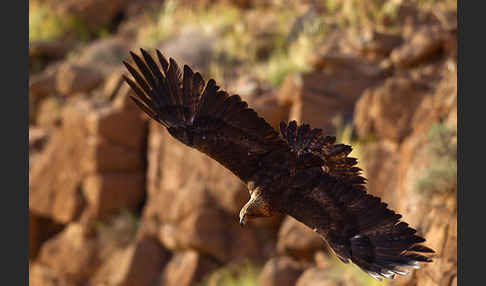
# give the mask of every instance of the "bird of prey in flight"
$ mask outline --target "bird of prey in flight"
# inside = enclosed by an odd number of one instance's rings
[[[133,101],[151,118],[166,128],[171,135],[182,143],[203,153],[215,160],[235,174],[247,185],[251,197],[241,210],[239,217],[241,225],[245,225],[249,220],[278,213],[290,215],[315,231],[324,239],[340,260],[347,264],[351,261],[372,277],[379,280],[383,277],[393,279],[396,274],[405,275],[408,267],[419,268],[419,262],[432,262],[424,253],[434,253],[431,249],[421,244],[425,239],[419,236],[406,222],[400,221],[401,215],[387,208],[387,204],[366,192],[365,183],[355,158],[348,157],[352,147],[335,143],[335,137],[323,135],[321,129],[313,129],[307,124],[298,125],[295,121],[280,123],[280,134],[275,130],[237,95],[230,95],[219,88],[213,79],[205,82],[200,74],[186,65],[181,69],[173,58],[168,59],[156,50],[158,64],[150,54],[141,49],[141,57],[130,51],[135,65],[123,62],[134,79],[124,76],[125,80],[134,91]]]

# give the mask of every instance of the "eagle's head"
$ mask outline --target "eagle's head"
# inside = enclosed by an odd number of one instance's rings
[[[243,226],[251,219],[261,217],[268,217],[272,215],[272,213],[270,205],[264,197],[262,192],[259,187],[253,188],[249,187],[250,195],[250,199],[240,211],[239,217],[240,219],[240,225]]]

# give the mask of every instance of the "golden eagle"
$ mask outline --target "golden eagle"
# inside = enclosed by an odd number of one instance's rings
[[[323,135],[320,129],[312,129],[306,123],[298,126],[294,120],[287,124],[282,122],[278,133],[237,95],[230,95],[218,87],[212,78],[206,84],[201,75],[185,64],[182,71],[174,59],[167,59],[157,50],[158,64],[147,52],[141,49],[142,57],[130,52],[138,69],[124,61],[126,67],[135,80],[123,76],[135,93],[133,100],[147,115],[165,127],[171,135],[186,145],[201,151],[230,170],[247,185],[251,197],[240,213],[240,224],[244,225],[250,219],[270,216],[277,212],[289,215],[308,226],[324,238],[343,263],[351,261],[375,279],[394,278],[396,274],[404,275],[409,272],[403,267],[419,268],[418,262],[431,262],[430,258],[419,253],[433,253],[432,249],[420,244],[426,240],[417,234],[406,222],[400,222],[401,215],[387,208],[387,204],[378,198],[366,193],[365,180],[360,174],[361,170],[356,166],[357,160],[348,156],[352,147],[342,144],[335,144],[335,137]]]

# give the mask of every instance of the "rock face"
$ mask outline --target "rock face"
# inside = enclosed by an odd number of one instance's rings
[[[162,43],[159,48],[161,52],[172,57],[180,64],[189,64],[193,69],[197,70],[203,74],[207,74],[209,71],[209,66],[211,62],[211,58],[214,53],[214,43],[216,39],[214,36],[204,32],[202,29],[184,29],[177,37],[166,43]],[[191,49],[184,48],[191,45]]]
[[[155,240],[147,238],[136,242],[129,246],[112,254],[110,258],[106,262],[96,273],[91,281],[95,285],[118,285],[122,286],[151,285],[156,281],[157,276],[170,259],[170,254]]]
[[[319,250],[326,250],[326,245],[322,238],[308,227],[291,217],[287,216],[280,227],[278,237],[277,249],[278,253],[292,256],[299,260],[311,261],[314,257],[314,253]]]
[[[383,77],[383,75],[378,67],[371,64],[363,65],[357,65],[359,61],[351,56],[330,54],[319,57],[314,64],[318,66],[321,71],[306,73],[299,75],[290,75],[284,82],[278,94],[281,105],[286,106],[290,106],[289,120],[294,120],[311,124],[311,126],[323,129],[324,134],[335,134],[333,119],[338,116],[342,116],[348,120],[352,115],[355,103],[366,88],[376,85]]]
[[[303,272],[303,267],[297,262],[288,257],[282,256],[284,257],[273,258],[269,260],[265,265],[259,278],[259,286],[293,286],[298,278]]]
[[[354,121],[355,126],[360,137],[364,138],[375,136],[381,139],[386,139],[395,142],[399,142],[411,132],[411,120],[418,106],[427,94],[428,90],[427,86],[420,82],[404,77],[393,77],[386,80],[383,85],[366,91],[356,104],[356,111]]]
[[[29,281],[31,285],[119,285],[227,285],[224,273],[234,274],[247,262],[262,268],[249,278],[260,285],[370,285],[372,279],[352,265],[345,265],[335,258],[321,237],[295,219],[282,215],[253,221],[243,229],[238,224],[238,213],[249,197],[246,186],[235,176],[209,157],[185,146],[171,137],[162,126],[148,119],[127,97],[132,91],[122,78],[127,72],[121,64],[130,51],[141,46],[136,36],[148,21],[145,16],[126,23],[126,28],[88,43],[66,59],[73,42],[34,43],[29,51],[32,58],[47,57],[48,67],[29,78]],[[409,275],[390,281],[387,285],[457,285],[457,206],[456,202],[457,144],[457,15],[437,9],[440,3],[425,12],[409,3],[390,3],[397,17],[380,19],[383,28],[361,28],[350,37],[343,31],[327,22],[329,11],[320,6],[309,9],[309,1],[240,1],[239,6],[271,9],[290,5],[325,20],[317,25],[330,29],[322,45],[307,61],[311,71],[290,74],[279,89],[272,88],[252,67],[242,66],[238,59],[225,59],[232,63],[227,82],[217,82],[228,91],[238,93],[277,130],[280,120],[292,119],[310,124],[343,141],[333,121],[337,116],[353,124],[350,141],[366,178],[368,191],[380,197],[427,240],[426,244],[436,251],[434,261]],[[215,59],[219,61],[217,39],[249,30],[255,49],[251,51],[258,65],[273,60],[274,45],[281,40],[277,16],[263,17],[267,11],[250,9],[237,11],[249,19],[248,26],[230,25],[209,31],[202,27],[180,29],[174,24],[174,35],[155,44],[163,53],[202,72],[207,80]],[[101,26],[112,30],[119,20],[147,10],[159,12],[160,1],[63,1],[41,0],[55,5],[58,15],[74,15],[78,20],[88,19],[91,33]],[[332,15],[338,21],[349,7]],[[203,1],[206,8],[210,9],[215,1]],[[180,1],[179,5],[196,4],[191,1]]]
[[[116,16],[124,10],[129,2],[125,0],[106,1],[108,0],[98,1],[92,0],[74,1],[65,1],[60,5],[55,5],[55,3],[49,3],[56,13],[61,17],[73,17],[91,29],[95,30],[100,28],[100,27],[108,24],[115,19]],[[104,11],[101,14],[100,11]]]
[[[66,286],[81,285],[81,283],[75,279],[68,276],[61,275],[54,270],[48,267],[38,263],[34,263],[33,265],[29,267],[29,285],[36,286]]]
[[[410,41],[405,42],[402,46],[396,49],[392,52],[390,57],[393,63],[398,67],[409,67],[421,63],[439,53],[443,47],[444,43],[444,32],[442,31],[440,26],[423,26],[413,36]]]
[[[96,239],[89,236],[84,228],[79,224],[71,223],[65,230],[43,244],[40,250],[38,262],[49,267],[55,271],[80,280],[89,278],[100,263],[98,255],[98,251]]]
[[[127,110],[122,107],[112,106],[99,106],[84,100],[76,100],[73,104],[65,107],[62,116],[63,124],[58,132],[55,132],[31,171],[29,181],[29,207],[32,212],[43,216],[50,217],[59,222],[65,224],[80,217],[81,213],[85,208],[90,209],[95,216],[102,216],[115,209],[125,207],[132,208],[143,198],[144,191],[143,158],[145,121],[140,118],[138,112]],[[116,175],[122,171],[124,175]]]
[[[198,252],[189,250],[187,251],[175,253],[163,272],[162,272],[156,285],[167,286],[185,286],[194,285],[202,280],[205,274],[209,273],[212,269],[216,269],[217,265],[213,260],[198,253]]]
[[[227,261],[231,257],[259,257],[262,253],[252,228],[242,229],[237,225],[237,217],[239,210],[244,204],[248,198],[246,187],[231,173],[209,157],[179,143],[159,126],[153,123],[150,129],[149,147],[148,202],[145,208],[142,223],[142,231],[149,235],[156,235],[165,246],[171,250],[186,249],[195,249],[202,253],[213,257],[220,261]]]
[[[71,95],[80,92],[88,92],[96,87],[101,84],[104,78],[102,73],[97,69],[86,66],[77,65],[71,64],[65,64],[60,67],[57,74],[56,85],[57,90],[60,94],[67,95]]]

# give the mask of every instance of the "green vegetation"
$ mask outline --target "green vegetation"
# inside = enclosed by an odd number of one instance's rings
[[[105,219],[94,221],[93,226],[99,240],[103,246],[100,250],[104,253],[110,253],[113,249],[122,248],[124,247],[134,240],[139,224],[139,219],[135,213],[127,210],[121,210],[121,211],[112,215]]]
[[[67,37],[73,37],[75,41],[86,42],[101,37],[106,37],[109,33],[106,27],[89,28],[85,22],[73,16],[60,17],[53,12],[53,10],[40,4],[30,3],[29,8],[29,42],[36,41],[44,41],[55,40]]]
[[[249,262],[245,262],[241,263],[235,264],[230,265],[220,268],[209,274],[199,286],[204,286],[208,285],[215,286],[254,286],[258,285],[258,277],[260,273],[261,269],[253,264]]]
[[[278,87],[289,73],[305,71],[309,68],[307,61],[309,54],[313,52],[317,43],[323,39],[325,30],[320,16],[304,22],[303,28],[295,40],[290,43],[286,41],[295,20],[301,15],[293,9],[286,7],[274,7],[270,13],[264,9],[256,9],[249,13],[232,5],[216,4],[212,5],[208,8],[202,7],[189,7],[182,5],[177,0],[170,0],[165,3],[162,8],[149,19],[148,23],[138,31],[137,40],[138,44],[148,48],[155,47],[163,41],[172,37],[182,30],[189,28],[195,28],[209,34],[216,36],[215,53],[210,68],[210,75],[221,81],[230,81],[235,73],[243,73],[253,75],[260,79],[270,83],[273,87]]]
[[[46,40],[50,40],[58,38],[63,34],[65,30],[62,19],[53,14],[51,10],[45,7],[34,4],[31,3],[29,7],[29,41]]]
[[[385,286],[389,284],[389,280],[385,279],[378,281],[372,278],[358,267],[352,263],[348,264],[344,264],[333,255],[329,257],[329,261],[330,265],[325,270],[328,277],[336,280],[353,281],[353,285],[374,286]]]
[[[453,129],[449,128],[442,123],[438,123],[430,128],[428,135],[427,149],[430,152],[431,164],[417,180],[415,186],[415,191],[422,194],[429,195],[433,193],[442,193],[456,190],[457,176],[457,129]]]

